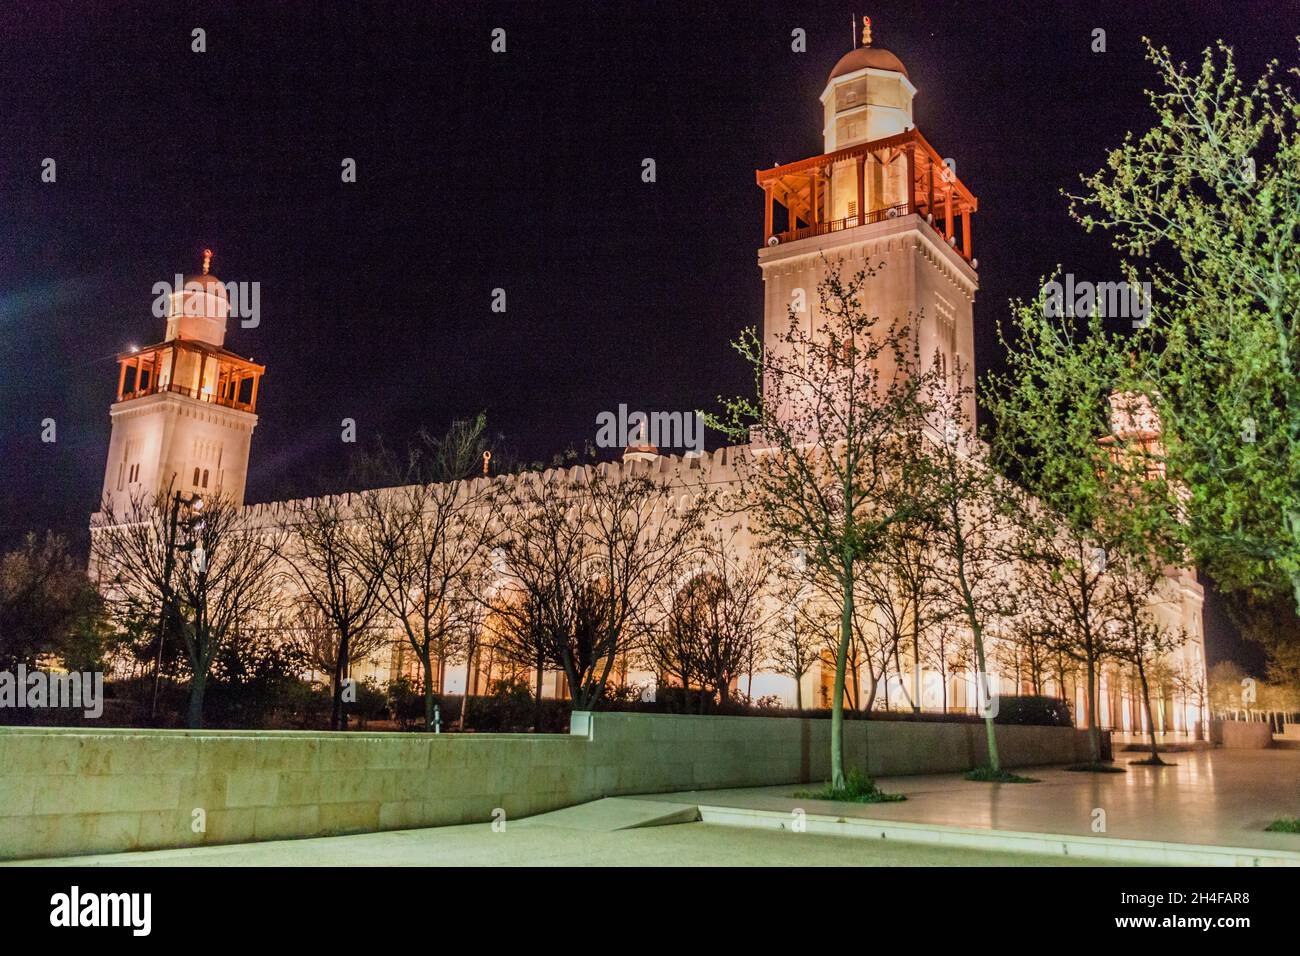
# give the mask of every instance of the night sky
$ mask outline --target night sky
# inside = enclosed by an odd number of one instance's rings
[[[982,286],[974,311],[980,369],[997,365],[996,321],[1059,262],[1081,277],[1119,278],[1104,238],[1087,236],[1068,219],[1060,191],[1102,163],[1106,149],[1151,121],[1143,90],[1154,82],[1140,43],[1144,34],[1189,60],[1220,35],[1233,46],[1247,77],[1273,56],[1293,62],[1300,3],[1272,2],[993,3],[881,0],[827,3],[490,3],[186,4],[36,3],[0,14],[0,544],[31,528],[56,527],[82,542],[102,484],[118,350],[161,340],[164,323],[151,314],[153,283],[198,270],[205,245],[221,280],[261,282],[261,326],[229,329],[226,346],[265,365],[248,487],[249,502],[302,493],[346,466],[340,419],[356,418],[361,442],[380,434],[396,440],[482,409],[518,455],[535,460],[594,438],[596,413],[604,409],[691,410],[752,386],[744,365],[727,346],[740,328],[761,321],[762,285],[756,262],[763,212],[753,170],[821,153],[819,94],[835,61],[851,47],[851,17],[872,16],[875,43],[902,58],[916,87],[916,125],[981,200],[972,227]],[[490,52],[492,28],[506,29],[508,53]],[[44,157],[57,160],[57,183],[39,181]],[[191,53],[192,28],[206,29],[207,53]],[[357,183],[341,182],[342,158],[357,160]],[[57,420],[57,442],[39,441],[43,418]],[[791,52],[793,28],[807,30],[808,52]],[[655,158],[658,182],[642,183],[641,160]],[[491,291],[506,289],[508,312],[491,312]],[[1107,53],[1090,51],[1096,27],[1106,30]]]

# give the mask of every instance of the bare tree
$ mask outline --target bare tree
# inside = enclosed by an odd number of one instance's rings
[[[676,673],[688,689],[693,678],[724,710],[729,704],[732,687],[744,669],[765,652],[764,639],[769,613],[763,602],[772,571],[766,554],[761,549],[743,558],[737,558],[729,540],[720,533],[705,535],[691,567],[689,580],[671,596],[670,604],[657,627],[650,627],[647,639],[651,660],[661,672]]]
[[[1145,556],[1129,554],[1121,551],[1114,555],[1110,576],[1110,584],[1114,597],[1111,625],[1116,634],[1115,647],[1116,658],[1133,666],[1138,676],[1149,737],[1150,753],[1147,764],[1161,765],[1151,701],[1152,670],[1161,666],[1167,655],[1180,648],[1188,639],[1184,629],[1166,625],[1160,619],[1155,605],[1165,572]]]
[[[331,495],[292,501],[289,529],[281,548],[284,569],[302,597],[312,603],[337,637],[336,652],[327,672],[331,674],[331,730],[345,729],[347,720],[343,710],[343,683],[361,645],[373,650],[387,639],[377,621],[381,611],[380,592],[386,567],[370,560],[375,550],[371,539],[378,531],[366,521],[360,495]]]
[[[499,544],[507,589],[517,598],[499,603],[500,633],[535,634],[544,662],[564,671],[576,709],[591,709],[598,704],[615,661],[633,649],[646,624],[653,596],[673,582],[710,506],[711,496],[699,490],[673,487],[629,467],[587,466],[568,477],[563,470],[520,475],[504,488],[504,506],[512,516]]]
[[[309,596],[297,595],[281,610],[279,630],[286,642],[296,650],[312,670],[325,675],[332,699],[336,668],[342,654],[340,635],[333,621]],[[384,632],[378,626],[354,635],[347,648],[342,670],[345,675],[353,667],[365,661],[387,643]]]
[[[1024,584],[1035,592],[1043,616],[1053,623],[1050,631],[1051,649],[1081,667],[1085,683],[1086,714],[1093,764],[1099,764],[1101,755],[1098,697],[1101,668],[1116,657],[1119,639],[1109,623],[1114,609],[1114,596],[1107,577],[1108,553],[1095,536],[1073,523],[1057,521],[1046,509],[1027,499],[1021,499],[1015,511],[1013,539],[1017,570]]]
[[[435,693],[444,692],[446,663],[462,655],[469,627],[477,623],[479,579],[474,575],[496,532],[499,497],[492,481],[474,475],[488,452],[483,414],[472,420],[456,420],[442,437],[434,438],[422,432],[403,460],[380,452],[374,466],[389,487],[360,495],[365,524],[373,533],[363,540],[363,560],[378,582],[378,602],[414,651],[420,663],[425,705],[425,731],[433,730]]]
[[[817,615],[815,594],[799,576],[788,571],[781,571],[777,588],[777,603],[781,609],[771,619],[769,649],[770,659],[777,672],[795,680],[796,708],[802,710],[804,706],[802,687],[803,678],[821,658],[819,652],[826,627],[826,615]]]
[[[94,558],[110,601],[122,613],[145,611],[156,614],[170,614],[183,641],[191,679],[187,724],[195,728],[202,726],[204,693],[214,659],[245,620],[263,618],[274,612],[277,596],[275,584],[276,553],[285,535],[281,530],[254,524],[248,513],[221,495],[204,498],[194,504],[185,528],[185,540],[175,546],[185,557],[178,561],[169,553],[175,540],[167,533],[173,494],[170,487],[158,495],[134,495],[118,515],[107,500],[91,531]]]

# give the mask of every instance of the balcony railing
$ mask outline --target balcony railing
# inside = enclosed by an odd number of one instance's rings
[[[160,392],[169,392],[183,395],[201,401],[249,412],[253,411],[252,403],[241,401],[233,396],[220,396],[215,393],[173,383],[168,383],[159,387],[147,386],[135,392],[124,392],[120,401],[126,401],[154,394]]]
[[[908,213],[908,205],[904,203],[887,207],[872,211],[865,216],[857,215],[789,230],[776,234],[778,241],[782,243],[800,240],[807,238],[841,231],[863,225],[873,224],[892,218],[897,218]]]

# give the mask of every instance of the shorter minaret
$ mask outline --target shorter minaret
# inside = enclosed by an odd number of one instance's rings
[[[202,273],[186,277],[166,295],[165,333],[162,342],[120,354],[117,398],[110,410],[112,429],[103,489],[103,506],[120,514],[132,497],[156,495],[169,489],[183,494],[220,495],[242,506],[260,380],[265,368],[224,348],[230,306],[228,289],[211,271],[212,250],[204,250]]]

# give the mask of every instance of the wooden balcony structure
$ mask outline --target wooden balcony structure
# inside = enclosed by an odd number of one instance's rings
[[[120,368],[117,401],[123,402],[162,392],[179,394],[197,400],[255,414],[260,379],[266,369],[221,347],[195,340],[178,337],[140,350],[118,354]]]
[[[789,164],[756,170],[756,182],[764,192],[763,244],[791,242],[906,215],[922,215],[965,260],[972,261],[971,216],[979,208],[977,200],[917,129],[910,129],[902,133]],[[904,195],[869,195],[866,172],[870,163],[878,163],[882,171],[893,170],[901,163]],[[847,169],[853,172],[848,200],[832,195],[833,179],[838,178],[842,191]],[[778,202],[786,210],[786,229],[774,231],[775,206]],[[831,217],[830,211],[840,206],[853,210],[848,216]]]

